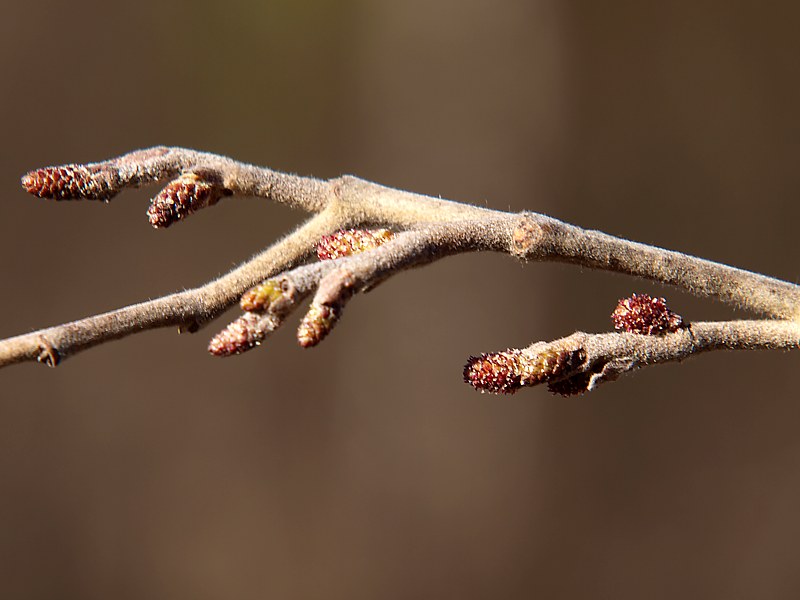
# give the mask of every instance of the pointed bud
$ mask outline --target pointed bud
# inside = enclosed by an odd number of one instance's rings
[[[363,230],[359,229],[340,230],[332,235],[324,236],[317,245],[317,255],[320,260],[330,260],[377,248],[395,236],[390,230],[384,229]]]
[[[645,294],[634,294],[630,297],[620,300],[612,315],[613,322],[616,330],[621,332],[634,333],[645,335],[662,335],[668,333],[673,333],[686,326],[682,317],[668,308],[664,298],[655,298]]]
[[[21,178],[21,183],[24,189],[29,193],[39,197],[60,200],[81,199],[104,200],[111,198],[114,194],[106,178],[98,176],[98,170],[92,170],[85,166],[73,164],[55,167],[49,167],[31,171]]]

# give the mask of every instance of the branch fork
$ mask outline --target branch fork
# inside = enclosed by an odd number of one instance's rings
[[[208,352],[219,357],[238,354],[262,344],[309,297],[313,297],[298,328],[298,342],[306,348],[320,343],[333,329],[351,298],[402,272],[457,253],[487,251],[504,253],[523,261],[559,261],[632,275],[710,297],[763,316],[760,320],[693,323],[668,309],[664,299],[635,294],[620,301],[612,316],[617,332],[593,334],[579,332],[562,339],[470,358],[464,370],[464,380],[483,392],[512,393],[525,386],[546,384],[551,392],[563,395],[583,393],[641,367],[684,359],[706,351],[721,349],[797,349],[800,344],[800,287],[787,282],[679,253],[576,227],[538,213],[513,214],[400,191],[348,176],[327,181],[281,173],[216,155],[181,148],[155,147],[98,163],[49,167],[32,171],[21,178],[23,189],[36,196],[61,201],[82,199],[108,201],[125,188],[157,183],[164,185],[146,212],[150,225],[163,230],[226,197],[246,195],[261,197],[313,213],[302,226],[235,270],[203,286],[84,319],[0,341],[0,367],[32,360],[56,367],[64,358],[90,347],[148,329],[175,325],[194,332],[238,301],[244,313],[211,339]],[[310,261],[315,251],[320,261]]]

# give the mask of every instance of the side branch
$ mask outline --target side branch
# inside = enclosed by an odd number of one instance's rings
[[[299,229],[230,273],[203,286],[126,307],[109,312],[0,341],[0,367],[27,361],[38,361],[53,367],[69,356],[97,345],[143,331],[168,326],[178,326],[181,330],[193,332],[237,302],[246,290],[264,279],[292,267],[308,256],[313,251],[319,238],[338,228],[338,220],[332,213],[325,211],[311,219]]]
[[[792,321],[757,320],[753,321],[699,322],[665,335],[644,335],[633,333],[615,333],[593,334],[579,332],[552,342],[538,342],[524,349],[512,349],[471,358],[464,370],[464,379],[480,391],[495,393],[513,393],[521,388],[546,383],[552,392],[567,396],[593,390],[599,385],[646,366],[679,361],[712,350],[787,350],[800,348],[800,324]]]
[[[359,251],[334,260],[327,260],[298,267],[251,289],[242,298],[240,305],[247,312],[210,340],[209,351],[216,356],[229,356],[247,351],[260,344],[279,327],[307,296],[316,292],[309,308],[298,329],[298,341],[302,347],[315,346],[327,336],[339,320],[346,305],[355,294],[369,291],[386,279],[404,270],[425,265],[450,255],[473,251],[508,251],[508,241],[515,218],[504,217],[489,221],[459,221],[428,226],[423,228],[383,237],[380,245],[368,251]],[[486,235],[491,230],[495,235]]]
[[[76,200],[83,199],[108,201],[125,188],[134,188],[153,183],[160,183],[173,179],[152,201],[148,214],[151,224],[158,228],[166,227],[200,209],[215,204],[221,197],[233,195],[247,195],[265,198],[310,212],[319,212],[327,206],[332,196],[332,189],[329,183],[313,178],[287,174],[233,160],[219,155],[174,147],[159,146],[126,154],[106,161],[81,165],[74,164],[36,169],[23,176],[21,182],[26,191],[39,197],[60,200]]]

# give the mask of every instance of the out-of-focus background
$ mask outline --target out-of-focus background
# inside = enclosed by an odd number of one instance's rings
[[[290,325],[258,350],[234,359],[211,359],[204,350],[215,325],[192,336],[162,329],[96,348],[52,370],[32,364],[0,372],[0,597],[17,599],[410,598],[797,598],[800,594],[800,406],[797,353],[718,354],[642,372],[583,397],[562,400],[538,388],[501,398],[477,394],[460,380],[467,356],[584,330],[607,331],[615,300],[634,291],[666,295],[673,308],[693,320],[736,314],[726,308],[631,279],[558,265],[520,265],[504,256],[459,256],[397,278],[351,303],[341,324],[322,346],[303,352]],[[144,213],[152,188],[124,193],[110,204],[42,202],[21,192],[19,176],[35,166],[99,160],[155,144],[189,146],[288,171],[327,177],[349,172],[396,187],[504,209],[542,211],[570,222],[798,281],[798,208],[800,137],[800,11],[796,2],[658,3],[583,0],[273,1],[100,3],[33,0],[5,5],[0,26],[0,191],[0,336],[10,336],[199,284],[238,264],[301,221],[303,215],[258,199],[231,199],[164,232],[149,228]]]

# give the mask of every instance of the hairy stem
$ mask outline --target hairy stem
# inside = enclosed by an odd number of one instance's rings
[[[315,247],[317,239],[337,229],[337,220],[330,212],[323,212],[311,219],[300,228],[249,261],[220,278],[200,287],[75,321],[0,341],[0,367],[32,360],[55,366],[68,356],[102,343],[154,328],[177,326],[186,331],[195,331],[206,322],[213,319],[237,302],[244,291],[266,278],[290,268],[306,257]]]
[[[464,370],[464,379],[480,391],[505,394],[513,393],[522,388],[546,383],[552,392],[569,396],[593,390],[602,383],[614,381],[623,375],[646,366],[682,361],[690,357],[712,350],[784,350],[797,349],[800,344],[800,324],[792,321],[765,320],[743,321],[697,322],[687,327],[662,335],[644,335],[636,333],[608,333],[596,334],[577,332],[567,337],[548,342],[537,342],[524,349],[510,349],[470,358]]]
[[[332,327],[349,297],[403,271],[461,252],[488,251],[505,253],[524,261],[558,261],[627,274],[667,284],[767,316],[776,320],[697,324],[661,337],[605,333],[566,355],[549,355],[535,363],[566,369],[582,363],[576,357],[606,356],[602,372],[592,372],[592,376],[611,378],[629,360],[618,357],[620,344],[632,344],[636,365],[661,362],[716,348],[796,348],[800,318],[800,286],[684,254],[586,230],[537,213],[512,214],[389,188],[348,175],[327,181],[278,172],[208,153],[178,148],[158,147],[136,151],[104,162],[37,169],[22,177],[23,188],[34,195],[60,200],[85,199],[108,200],[126,187],[169,181],[150,206],[150,222],[164,228],[229,195],[256,195],[314,213],[300,228],[231,272],[203,286],[84,319],[0,341],[0,367],[33,359],[54,366],[66,357],[101,343],[157,327],[176,326],[192,332],[236,302],[248,288],[303,263],[322,238],[342,229],[377,225],[406,233],[362,254],[339,258],[324,267],[304,267],[285,273],[286,282],[295,279],[305,295],[317,290],[305,322],[304,346],[316,344]],[[281,323],[292,306],[242,317],[214,347],[224,356],[254,346]],[[495,364],[488,358],[477,364],[476,381],[491,381],[507,365],[519,365],[531,348],[512,353]]]
[[[542,222],[542,215],[532,215],[530,219],[546,231],[540,245],[531,252],[535,258],[563,261],[597,269],[620,272],[681,288],[697,296],[711,297],[728,304],[779,319],[792,319],[800,316],[800,287],[770,277],[677,252],[622,239],[594,230],[587,230],[552,219]]]

